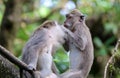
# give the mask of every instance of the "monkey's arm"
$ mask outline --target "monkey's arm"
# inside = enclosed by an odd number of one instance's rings
[[[74,43],[78,49],[79,47],[80,50],[84,50],[87,44],[87,35],[85,30],[82,26],[81,28],[77,28],[79,29],[75,31],[77,32],[74,32],[74,40],[73,38],[74,42]],[[76,25],[76,27],[77,27],[77,26]]]
[[[62,30],[66,33],[65,39],[65,43],[63,45],[64,48],[68,53],[69,49],[69,37],[70,37],[75,40],[74,38],[75,38],[73,33],[69,30],[63,26],[61,26]]]
[[[63,26],[60,27],[64,30],[63,31],[67,34],[66,38],[67,37],[66,39],[67,41],[69,36],[73,38],[74,40],[75,36],[74,38],[74,33],[72,32],[68,29]]]
[[[23,61],[28,65],[31,70],[36,70],[37,63],[38,59],[39,53],[40,52],[42,48],[44,48],[46,41],[45,43],[46,39],[46,34],[45,30],[36,30],[32,35],[28,41],[27,42],[24,48],[23,47],[23,51],[22,54],[23,52],[22,57],[22,61]]]
[[[75,46],[81,50],[84,50],[86,45],[87,45],[87,41],[86,30],[85,31],[84,27],[78,26],[76,26],[76,31],[74,32],[72,32],[68,29],[63,26],[61,26],[64,31],[67,35],[66,38],[67,36],[65,44],[63,45],[65,49],[69,50],[68,49],[68,42],[66,41],[69,41],[69,37],[74,43],[72,44],[77,45]]]
[[[63,32],[67,33],[67,36],[65,44],[63,45],[65,49],[65,50],[69,51],[68,44],[67,40],[68,41],[69,41],[68,37],[71,38],[72,42],[73,41],[77,48],[81,49],[79,50],[84,50],[87,43],[87,38],[85,34],[83,33],[85,32],[83,28],[81,26],[80,30],[75,30],[77,31],[75,32],[74,33],[69,30],[63,26],[60,27],[65,31]],[[77,28],[79,29],[79,27]],[[77,27],[77,26],[76,25],[76,27]]]
[[[76,43],[74,43],[78,48],[82,47],[82,44],[78,42],[77,43],[76,35],[68,29],[63,26],[61,26],[61,27],[66,34],[67,34],[65,40],[65,44],[64,42],[63,46],[66,51],[69,51],[69,39],[70,39]],[[81,40],[83,40],[82,38]],[[78,43],[79,43],[79,44],[78,45]]]
[[[33,46],[28,49],[29,50],[28,59],[27,57],[28,61],[28,65],[29,69],[34,70],[36,70],[37,63],[39,54],[39,50],[36,48],[39,46]]]

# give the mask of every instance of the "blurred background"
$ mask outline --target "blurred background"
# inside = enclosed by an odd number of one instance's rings
[[[0,0],[0,44],[12,52],[16,57],[20,58],[21,56],[22,49],[32,33],[37,28],[45,21],[50,19],[51,20],[55,20],[59,22],[59,24],[63,24],[65,20],[65,15],[75,8],[79,9],[86,17],[86,23],[87,25],[90,29],[92,36],[95,50],[94,53],[95,56],[94,63],[88,78],[103,78],[105,66],[108,60],[111,56],[115,45],[120,37],[120,0]],[[64,49],[62,48],[57,51],[57,52],[54,57],[54,60],[57,66],[61,73],[67,70],[69,65],[69,61],[68,56]],[[120,78],[120,60],[118,60],[117,64],[119,64],[115,67],[114,68],[113,66],[111,71],[114,71],[114,74],[112,73],[109,78]],[[118,55],[120,51],[120,50],[118,50]]]

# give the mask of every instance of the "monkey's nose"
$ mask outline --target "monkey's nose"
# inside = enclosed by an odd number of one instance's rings
[[[68,26],[65,22],[64,25],[64,27],[68,28]]]

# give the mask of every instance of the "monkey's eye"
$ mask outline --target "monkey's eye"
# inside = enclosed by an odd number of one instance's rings
[[[83,15],[81,15],[80,18],[82,20],[84,20],[85,16]]]
[[[47,28],[49,27],[46,25],[42,27]]]
[[[68,16],[70,15],[66,14],[66,18],[68,18]]]
[[[69,14],[67,14],[66,17],[67,18],[69,19],[73,17]]]

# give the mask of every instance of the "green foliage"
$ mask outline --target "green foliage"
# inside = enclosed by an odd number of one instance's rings
[[[111,10],[113,3],[109,0],[81,0],[81,2],[79,2],[83,5],[79,7],[78,7],[82,12],[87,14],[90,15],[94,15],[95,13],[95,15],[105,12],[109,12],[107,11]]]
[[[55,56],[54,55],[54,60],[60,72],[61,73],[62,73],[66,70],[68,69],[69,58],[68,57],[67,52],[66,54],[63,48],[62,48],[58,50],[57,49]]]
[[[115,39],[116,38],[112,37],[105,42],[103,43],[100,39],[99,37],[95,37],[93,41],[94,41],[95,47],[95,55],[97,56],[101,55],[104,56],[108,54],[110,51],[111,53],[111,51],[113,47],[111,44]],[[97,52],[96,53],[96,51],[97,51]]]
[[[5,7],[4,6],[1,2],[0,5],[0,25],[2,20],[2,19]]]
[[[115,66],[114,64],[115,68],[116,78],[119,78],[120,76],[120,50],[118,50],[115,57]]]
[[[41,17],[43,18],[47,16],[50,12],[50,8],[44,7],[46,6],[42,6],[37,10],[35,11],[36,13],[37,14]]]
[[[112,31],[112,33],[117,33],[117,28],[118,28],[115,23],[111,22],[107,23],[106,22],[104,27],[106,31],[104,32],[109,33]]]
[[[22,24],[22,25],[19,30],[17,34],[17,38],[15,39],[14,46],[14,52],[16,53],[13,53],[17,56],[20,56],[22,51],[22,49],[24,46],[29,37],[31,36],[33,32],[37,27],[37,25],[35,24],[31,24],[27,26],[23,23]]]
[[[117,78],[119,78],[120,76],[120,65],[119,67],[120,63],[120,54],[118,50],[115,54],[115,56],[110,63],[108,67],[108,72],[107,70],[108,74],[108,78],[112,77]]]

